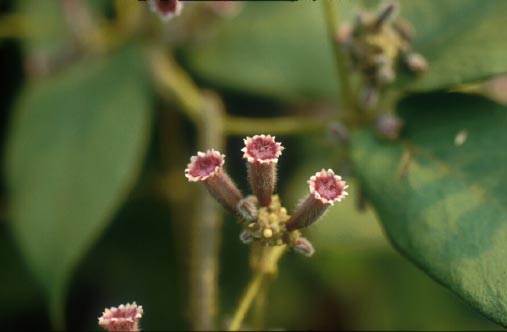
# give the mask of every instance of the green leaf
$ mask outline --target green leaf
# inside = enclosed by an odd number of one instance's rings
[[[28,86],[19,98],[9,137],[7,159],[7,179],[10,191],[10,205],[13,221],[12,225],[17,240],[32,269],[50,298],[54,320],[58,320],[57,306],[61,306],[70,275],[80,259],[106,226],[116,209],[126,196],[137,177],[145,150],[149,133],[150,108],[146,84],[145,70],[141,49],[131,47],[119,51],[100,61],[88,61],[45,81],[39,81]]]
[[[306,97],[334,97],[338,89],[331,48],[329,44],[320,4],[312,1],[292,2],[270,2],[248,3],[238,16],[218,23],[210,38],[205,43],[194,46],[188,53],[191,67],[201,76],[217,84],[239,90],[261,95],[291,99]]]
[[[255,94],[286,99],[335,98],[337,93],[336,71],[320,2],[299,1],[292,3],[285,2],[271,3],[249,3],[241,14],[232,19],[222,21],[204,38],[187,50],[189,65],[199,76],[216,85]],[[417,76],[405,70],[400,72],[395,88],[404,91],[424,91],[447,88],[466,82],[480,80],[496,74],[507,72],[507,47],[503,35],[498,32],[506,29],[507,2],[503,0],[445,0],[437,1],[415,0],[402,0],[400,16],[413,24],[417,32],[412,51],[422,53],[429,61],[430,68],[427,73]],[[343,21],[351,21],[353,17],[353,7],[359,7],[358,2],[339,1],[339,11]],[[364,2],[374,9],[379,1]]]
[[[465,0],[429,1],[421,0],[403,0],[401,4],[401,16],[407,19],[415,26],[417,34],[413,46],[413,50],[422,54],[426,57],[430,65],[428,72],[414,79],[414,75],[406,73],[397,80],[397,87],[411,91],[426,91],[451,87],[467,82],[480,80],[495,75],[507,72],[507,45],[501,32],[507,28],[507,2],[502,0],[491,0],[487,1]]]
[[[64,6],[64,2],[56,0],[41,1],[19,0],[15,4],[20,15],[27,33],[27,37],[22,40],[24,46],[29,52],[40,51],[44,54],[57,54],[65,51],[65,47],[71,47],[72,43],[70,39],[72,34],[68,27],[68,23],[65,17]],[[111,5],[111,0],[86,0],[81,5],[89,11],[92,17],[97,17],[101,19],[107,6]]]
[[[495,321],[507,327],[507,289],[506,285],[507,263],[505,256],[507,249],[507,155],[504,151],[507,140],[507,112],[504,108],[481,97],[457,94],[425,95],[404,100],[399,107],[407,124],[403,140],[397,143],[380,142],[372,133],[364,130],[354,134],[352,141],[352,155],[356,172],[368,197],[375,207],[389,237],[398,249],[437,280]],[[455,140],[458,133],[462,140]]]

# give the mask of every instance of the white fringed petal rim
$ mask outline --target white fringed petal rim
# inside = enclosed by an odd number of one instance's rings
[[[340,202],[349,194],[345,191],[348,187],[345,181],[342,181],[340,176],[335,174],[332,169],[327,170],[323,169],[319,172],[318,172],[308,180],[310,192],[316,199],[321,201],[323,204],[327,204],[334,205],[335,202]]]
[[[190,182],[194,182],[203,181],[210,177],[215,175],[223,167],[225,160],[225,156],[218,151],[213,149],[202,152],[198,152],[196,156],[191,156],[190,162],[185,170],[185,175]]]
[[[103,313],[101,317],[98,318],[98,324],[103,327],[109,330],[114,330],[119,327],[123,328],[127,330],[133,330],[134,326],[141,317],[142,319],[143,311],[142,306],[137,306],[136,302],[131,303],[133,304],[128,303],[125,305],[121,305],[117,307],[106,308]]]
[[[240,150],[244,153],[243,158],[252,163],[256,162],[261,163],[277,163],[280,156],[285,148],[280,143],[275,141],[275,136],[267,135],[256,135],[252,137],[247,137],[243,140],[245,145],[246,146]]]

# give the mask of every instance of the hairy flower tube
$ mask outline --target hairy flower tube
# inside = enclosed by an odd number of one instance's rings
[[[170,20],[175,16],[179,16],[183,8],[183,2],[178,0],[148,0],[150,8],[153,12],[157,13],[164,22],[168,22]]]
[[[104,328],[109,331],[139,331],[139,321],[142,317],[143,313],[143,309],[142,306],[138,306],[134,301],[132,304],[121,305],[117,307],[106,308],[103,313],[101,317],[98,318],[98,324]]]
[[[318,172],[308,180],[310,193],[304,201],[299,205],[291,218],[287,221],[286,226],[287,230],[292,230],[304,228],[314,223],[322,216],[329,206],[344,199],[349,194],[345,191],[348,187],[345,181],[342,181],[340,176],[336,175],[331,169],[325,170],[323,169],[319,172]]]
[[[204,152],[200,152],[195,156],[191,157],[190,161],[185,171],[185,175],[190,182],[202,182],[214,198],[228,210],[234,213],[238,213],[238,204],[242,201],[243,197],[239,190],[230,178],[225,172],[223,168],[225,156],[219,152],[213,149]]]
[[[315,251],[309,240],[301,236],[299,229],[306,227],[315,222],[330,206],[346,197],[348,187],[344,181],[330,169],[317,172],[308,182],[310,189],[310,194],[296,209],[294,215],[290,216],[286,208],[282,205],[279,195],[273,194],[276,183],[276,168],[278,159],[285,148],[270,135],[256,135],[244,139],[245,146],[242,151],[247,162],[249,184],[254,195],[243,197],[232,181],[223,170],[225,156],[212,149],[192,157],[185,171],[185,175],[190,182],[202,182],[213,196],[226,208],[240,217],[240,222],[243,228],[239,237],[242,243],[248,244],[257,241],[269,246],[286,245],[302,255],[309,257],[313,255]]]
[[[277,171],[277,162],[284,148],[280,143],[275,141],[275,137],[270,135],[254,135],[256,136],[244,138],[245,147],[241,150],[244,152],[243,158],[247,160],[248,177],[253,192],[257,197],[260,206],[264,207],[269,206],[275,188]]]

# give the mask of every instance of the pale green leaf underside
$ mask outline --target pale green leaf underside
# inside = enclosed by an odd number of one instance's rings
[[[239,16],[222,22],[204,38],[187,52],[191,68],[200,76],[217,85],[255,94],[289,99],[334,98],[338,94],[335,65],[325,26],[323,11],[319,1],[271,2],[250,3]],[[408,19],[415,26],[417,33],[413,49],[427,57],[430,63],[430,71],[418,77],[402,69],[395,87],[406,91],[423,91],[446,88],[462,83],[481,79],[497,74],[507,72],[507,45],[501,32],[507,28],[507,2],[503,0],[446,0],[438,1],[416,0],[401,0],[401,17]],[[353,9],[359,7],[358,1],[339,0],[340,16],[346,16],[349,21],[353,18]],[[362,1],[370,7],[375,7],[378,1]]]
[[[138,48],[128,48],[117,52],[100,61],[89,61],[78,64],[73,68],[46,80],[33,83],[24,90],[19,98],[12,123],[7,154],[7,179],[10,191],[10,205],[12,217],[12,226],[19,245],[35,275],[52,298],[62,295],[72,269],[104,228],[136,179],[145,149],[149,132],[149,105],[142,54]]]
[[[507,155],[504,148],[507,143],[507,112],[505,108],[479,97],[463,95],[433,95],[409,99],[400,105],[401,113],[407,122],[406,132],[399,143],[381,142],[369,132],[361,131],[355,134],[352,141],[355,170],[394,245],[427,272],[493,320],[507,327],[507,208]],[[463,131],[468,132],[467,138],[462,145],[454,143],[456,135]]]

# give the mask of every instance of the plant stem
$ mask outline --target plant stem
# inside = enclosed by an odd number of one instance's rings
[[[153,48],[150,53],[151,67],[156,89],[160,92],[158,94],[169,102],[176,101],[186,116],[194,123],[198,123],[201,117],[202,99],[198,88],[186,72],[182,70],[174,60],[159,48]],[[224,132],[227,135],[250,135],[266,132],[273,134],[282,135],[304,133],[324,129],[329,122],[330,118],[325,116],[317,117],[302,117],[256,118],[240,117],[223,114]]]
[[[277,274],[277,263],[285,251],[286,245],[280,246],[271,247],[266,257],[262,261],[262,266],[255,273],[245,291],[234,314],[233,318],[229,327],[228,331],[238,331],[252,303],[256,296],[261,290],[262,285]]]
[[[171,102],[177,101],[181,109],[190,120],[196,124],[200,121],[202,105],[202,97],[199,90],[192,80],[162,48],[158,47],[153,47],[150,51],[150,59],[152,76],[155,81],[155,87],[158,91],[160,96]]]
[[[335,0],[322,0],[321,2],[323,7],[324,15],[328,32],[328,36],[333,49],[334,57],[337,73],[337,77],[339,85],[339,93],[342,99],[343,104],[350,118],[348,121],[353,121],[356,116],[353,112],[356,107],[355,97],[353,91],[350,80],[350,72],[347,66],[346,59],[340,45],[336,41],[335,36],[338,31],[339,23],[336,3],[339,1]]]
[[[254,276],[251,280],[245,292],[242,297],[239,305],[235,313],[228,330],[231,331],[238,331],[251,304],[259,291],[264,279],[267,278],[265,274],[259,271]]]
[[[224,119],[225,133],[232,135],[250,135],[262,133],[269,133],[273,135],[282,135],[304,133],[320,130],[323,130],[329,122],[329,118],[303,117],[302,116],[296,117],[262,118],[249,118],[233,116],[228,116]]]
[[[222,217],[220,209],[213,199],[203,187],[193,199],[196,203],[194,216],[192,220],[189,240],[190,244],[190,285],[189,308],[193,331],[214,330],[217,310],[218,284],[218,257]],[[215,148],[223,152],[224,142],[223,122],[224,116],[223,104],[218,96],[210,92],[201,92],[182,69],[160,48],[152,48],[151,53],[152,73],[156,82],[158,90],[161,96],[171,95],[180,105],[181,110],[193,121],[197,128],[198,138],[199,149]]]
[[[203,331],[214,330],[218,303],[218,258],[222,220],[222,211],[211,196],[204,188],[200,188],[198,201],[199,205],[192,224],[190,257],[191,261],[190,279],[191,283],[190,306],[193,326],[194,330]],[[201,116],[197,128],[200,149],[214,148],[223,151],[224,143],[223,127],[222,123],[223,115],[223,106],[218,96],[207,91],[202,97],[202,103]]]
[[[253,310],[252,328],[255,330],[261,331],[264,330],[265,314],[266,297],[267,297],[269,283],[264,281],[261,285],[260,289],[257,294],[254,305]]]

